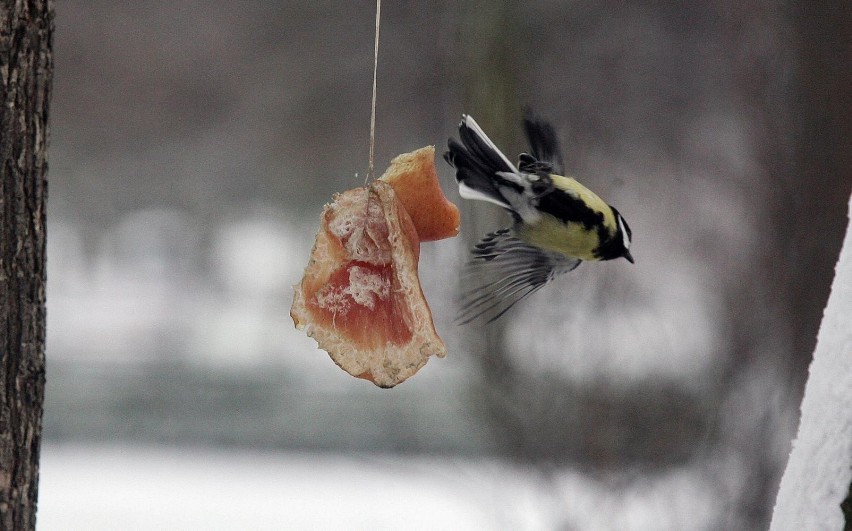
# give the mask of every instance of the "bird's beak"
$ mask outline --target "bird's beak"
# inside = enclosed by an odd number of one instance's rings
[[[626,259],[631,263],[635,263],[634,259],[629,251],[630,250],[625,250],[623,257]]]

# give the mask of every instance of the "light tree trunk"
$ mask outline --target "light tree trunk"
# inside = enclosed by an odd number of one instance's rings
[[[26,530],[35,528],[45,376],[45,289],[46,153],[48,137],[47,121],[52,81],[53,6],[51,0],[0,0],[0,529]]]
[[[802,529],[852,529],[849,512],[849,495],[852,478],[852,335],[849,325],[852,320],[852,222],[850,222],[822,322],[801,408],[801,418],[797,437],[781,482],[770,530],[776,531],[796,531]],[[849,199],[850,219],[852,219],[852,198]]]

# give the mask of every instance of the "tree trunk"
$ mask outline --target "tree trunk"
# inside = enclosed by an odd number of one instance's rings
[[[841,253],[835,268],[836,273],[821,324],[801,407],[801,417],[797,435],[779,489],[770,530],[775,531],[796,531],[803,529],[852,529],[848,508],[849,486],[852,479],[852,355],[852,336],[848,326],[852,318],[852,196],[849,205],[849,222]]]
[[[0,145],[0,292],[0,529],[26,530],[35,528],[35,520],[45,377],[45,237],[47,122],[52,76],[53,5],[50,0],[0,0]]]

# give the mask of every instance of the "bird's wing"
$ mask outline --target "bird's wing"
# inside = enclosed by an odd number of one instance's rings
[[[506,228],[487,234],[472,250],[472,257],[465,267],[463,274],[463,282],[470,287],[466,289],[460,300],[460,309],[456,319],[457,324],[466,324],[480,317],[486,317],[489,323],[497,319],[517,303],[538,290],[553,279],[576,268],[582,260],[541,249],[526,243],[513,235],[511,229]]]
[[[555,173],[560,175],[564,175],[564,165],[558,139],[554,127],[548,122],[535,116],[531,111],[527,110],[526,115],[523,121],[524,130],[529,143],[532,157],[537,164],[543,164],[551,168],[550,173]],[[521,171],[528,171],[521,165]]]

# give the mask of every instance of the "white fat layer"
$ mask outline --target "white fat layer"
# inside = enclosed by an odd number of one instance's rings
[[[380,244],[388,239],[387,227],[384,223],[384,216],[379,201],[367,199],[367,209],[357,208],[345,208],[334,205],[330,208],[339,209],[328,224],[329,231],[343,244],[350,258],[373,264],[388,264],[391,260],[391,252],[388,246]]]
[[[390,293],[390,286],[388,280],[382,277],[381,275],[359,266],[354,266],[350,268],[349,285],[346,289],[354,302],[371,310],[375,309],[377,299],[382,300],[386,300]]]
[[[366,268],[358,266],[352,266],[349,271],[349,284],[343,287],[332,287],[328,285],[324,286],[316,295],[317,304],[322,308],[330,311],[336,315],[346,315],[352,308],[353,303],[373,310],[379,300],[383,301],[388,299],[391,290],[389,280],[381,275]]]
[[[517,173],[517,169],[514,165],[497,147],[483,131],[474,119],[469,115],[463,115],[462,122],[468,127],[473,130],[475,134],[481,138],[492,150],[498,154],[513,172]]]
[[[623,245],[626,250],[628,250],[631,242],[625,227],[623,219],[619,214],[618,218],[618,222],[623,238]]]
[[[351,308],[351,298],[348,294],[345,289],[339,287],[335,288],[326,285],[316,293],[315,298],[319,307],[330,311],[335,315],[344,315],[348,313]]]

